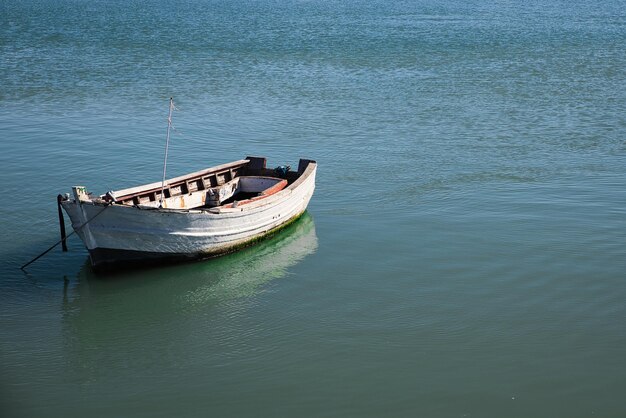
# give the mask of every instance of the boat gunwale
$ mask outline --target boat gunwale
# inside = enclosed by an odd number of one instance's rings
[[[185,214],[189,213],[200,214],[204,214],[208,213],[217,215],[222,214],[234,214],[251,211],[267,205],[271,205],[278,201],[282,200],[294,191],[316,171],[317,163],[313,160],[307,160],[307,164],[304,170],[293,183],[278,192],[261,199],[236,207],[225,207],[219,206],[208,208],[199,207],[191,208],[162,208],[143,205],[129,205],[121,203],[100,201],[81,201],[80,204],[89,204],[95,206],[109,206],[117,208],[123,208],[141,210],[163,213],[174,213]],[[228,167],[234,163],[228,163],[219,166],[197,172],[190,174],[209,172],[215,168]],[[184,175],[174,179],[186,179],[191,175]],[[72,204],[72,201],[63,201],[62,204]],[[241,160],[236,162],[238,163],[249,160]],[[141,189],[141,193],[145,192]],[[127,196],[122,196],[127,199]]]
[[[251,161],[247,159],[235,161],[204,169],[166,180],[165,183],[166,187],[170,187],[175,185],[175,183],[181,183],[194,180],[208,174],[216,173],[228,169],[236,168],[244,166]],[[107,192],[117,200],[127,200],[141,194],[148,193],[161,190],[162,182],[154,182],[146,184],[109,192]],[[105,198],[106,194],[104,194],[99,197]]]

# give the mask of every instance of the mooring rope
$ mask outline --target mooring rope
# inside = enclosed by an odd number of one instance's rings
[[[102,213],[109,207],[110,207],[111,203],[108,203],[103,209],[91,218],[89,219],[83,224],[78,228],[73,231],[65,237],[64,237],[49,248],[19,268],[23,271],[26,267],[45,255],[58,245],[63,242],[65,242],[68,238],[84,228],[87,224],[97,217]]]

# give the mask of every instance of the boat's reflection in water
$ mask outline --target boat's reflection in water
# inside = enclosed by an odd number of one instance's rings
[[[130,272],[110,278],[102,278],[93,274],[87,264],[79,274],[78,283],[67,291],[62,307],[65,352],[72,358],[73,364],[87,382],[107,372],[101,362],[104,355],[110,363],[124,362],[127,356],[136,358],[145,355],[147,346],[158,344],[179,345],[178,350],[185,351],[195,346],[199,349],[216,344],[227,344],[232,338],[232,328],[229,332],[225,325],[249,317],[244,313],[257,302],[257,296],[268,287],[270,281],[284,277],[294,265],[316,251],[318,245],[313,219],[306,212],[300,219],[274,236],[239,252],[209,260],[143,271]],[[169,356],[168,352],[155,347],[150,355]]]
[[[284,276],[289,268],[317,250],[317,238],[312,217],[306,212],[301,218],[272,237],[235,253],[212,259],[143,270],[133,270],[112,275],[102,276],[93,274],[87,262],[80,272],[74,296],[81,299],[115,294],[117,298],[130,301],[135,298],[143,300],[158,298],[163,302],[177,297],[177,303],[196,304],[211,300],[216,301],[254,295],[264,283]],[[119,306],[120,300],[114,304]]]

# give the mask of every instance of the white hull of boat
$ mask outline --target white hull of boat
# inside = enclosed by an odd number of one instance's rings
[[[228,205],[210,208],[172,209],[153,207],[142,205],[107,204],[98,199],[90,200],[66,200],[60,203],[71,219],[73,228],[89,250],[92,266],[99,267],[128,262],[139,262],[143,260],[161,260],[210,257],[230,252],[247,245],[293,221],[304,213],[315,189],[316,163],[311,161],[292,184],[272,195],[241,205]]]

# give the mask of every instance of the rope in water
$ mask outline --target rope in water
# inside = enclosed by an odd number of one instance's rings
[[[109,206],[110,208],[110,203],[106,206],[99,212],[91,218],[86,221],[86,222],[69,234],[67,236],[63,237],[53,245],[43,252],[25,264],[20,267],[21,270],[25,270],[25,268],[37,260],[45,255],[53,249],[58,245],[65,242],[68,238],[84,228],[87,224],[104,212]]]

